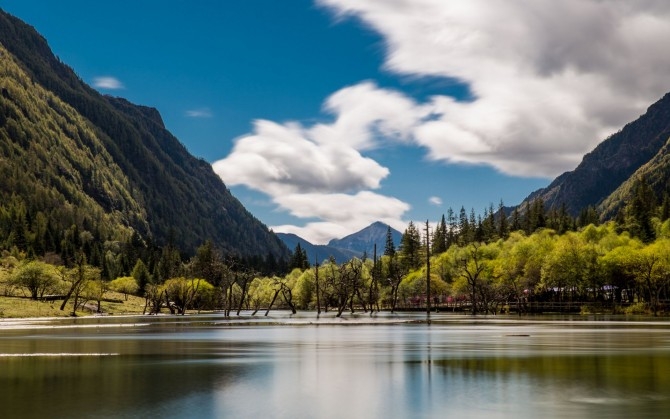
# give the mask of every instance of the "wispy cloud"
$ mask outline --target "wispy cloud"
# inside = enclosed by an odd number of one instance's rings
[[[209,118],[213,117],[213,115],[212,111],[208,108],[197,108],[199,109],[187,110],[186,113],[185,113],[187,117],[194,118]]]
[[[441,206],[443,202],[441,198],[436,196],[433,196],[428,199],[429,203],[435,206]]]
[[[267,194],[278,207],[310,222],[303,226],[276,226],[275,231],[290,231],[317,242],[340,235],[343,228],[363,227],[378,217],[387,217],[387,223],[398,226],[410,205],[375,192],[391,171],[365,154],[393,142],[422,147],[430,159],[448,163],[488,165],[508,175],[552,177],[577,165],[582,156],[608,135],[645,111],[646,107],[670,89],[670,57],[665,40],[670,39],[670,3],[665,0],[630,1],[626,0],[511,0],[503,2],[472,0],[466,2],[435,0],[315,0],[341,18],[355,17],[383,37],[386,47],[385,70],[401,76],[451,78],[469,85],[473,100],[461,101],[440,94],[420,102],[398,91],[381,88],[369,81],[341,88],[325,100],[322,110],[333,117],[332,122],[310,125],[256,120],[253,132],[236,140],[232,153],[213,165],[216,171],[228,185],[244,185]],[[367,207],[378,209],[381,213],[365,212]],[[435,196],[429,202],[440,206]]]
[[[94,85],[96,88],[112,90],[124,89],[125,87],[121,81],[114,77],[108,76],[103,76],[99,77],[94,77]]]
[[[383,36],[386,47],[385,69],[400,75],[450,77],[470,85],[474,100],[464,102],[440,95],[429,99],[434,114],[411,133],[412,141],[428,150],[429,158],[454,163],[485,164],[511,175],[552,177],[576,166],[582,156],[608,135],[642,113],[645,108],[670,89],[670,61],[666,40],[670,38],[670,2],[662,0],[635,1],[623,0],[511,0],[503,2],[484,0],[456,1],[426,0],[316,0],[341,18],[354,17]]]

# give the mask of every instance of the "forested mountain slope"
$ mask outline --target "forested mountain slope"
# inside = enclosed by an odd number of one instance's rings
[[[0,196],[4,222],[22,212],[26,218],[24,232],[31,241],[40,227],[35,226],[37,218],[47,225],[55,247],[60,246],[67,229],[73,226],[80,231],[87,231],[100,241],[117,239],[134,232],[158,245],[173,244],[187,255],[208,239],[228,254],[286,259],[289,253],[285,245],[234,198],[208,163],[189,154],[185,148],[164,126],[157,110],[135,105],[125,100],[101,95],[78,78],[72,70],[53,55],[46,41],[33,28],[16,18],[0,10],[1,80],[0,149],[2,153]]]
[[[648,108],[647,112],[635,121],[628,124],[620,131],[599,144],[594,150],[586,155],[575,170],[560,175],[546,188],[536,191],[526,198],[526,202],[541,198],[547,208],[557,209],[564,206],[570,214],[576,215],[588,206],[597,207],[601,204],[601,208],[609,216],[613,215],[610,209],[621,207],[613,202],[615,196],[605,204],[604,201],[618,188],[632,177],[639,169],[665,150],[663,147],[670,136],[670,94],[666,94],[663,98]]]
[[[648,162],[643,165],[629,178],[624,182],[598,206],[598,210],[602,214],[603,218],[613,218],[624,207],[626,203],[631,202],[637,183],[643,181],[649,185],[655,196],[655,200],[654,204],[660,205],[665,198],[670,194],[670,137],[668,137],[666,142],[656,155]]]

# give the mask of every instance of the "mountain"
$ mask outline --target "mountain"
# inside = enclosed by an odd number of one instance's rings
[[[277,235],[292,252],[299,242],[301,247],[306,252],[309,263],[313,265],[316,260],[320,263],[332,256],[338,264],[344,263],[355,257],[361,257],[358,253],[342,249],[338,249],[327,245],[315,245],[300,237],[294,234],[288,233],[276,233]]]
[[[670,192],[669,188],[670,184],[670,137],[655,156],[637,170],[598,206],[598,210],[605,219],[613,218],[624,205],[631,200],[635,185],[637,180],[644,179],[655,193],[659,200],[658,204],[660,204],[665,193]]]
[[[385,248],[388,225],[380,222],[376,222],[357,232],[340,239],[334,239],[329,242],[328,246],[340,249],[344,249],[349,251],[354,252],[360,256],[367,252],[368,257],[372,257],[375,243],[377,246],[377,255],[383,254]],[[394,229],[391,229],[393,239],[396,249],[399,245],[403,234]]]
[[[186,254],[193,254],[197,247],[209,239],[226,254],[287,260],[290,251],[268,228],[250,214],[229,191],[207,162],[193,157],[165,127],[158,111],[152,108],[135,105],[123,99],[101,95],[85,83],[52,53],[45,39],[26,23],[0,10],[0,177],[0,247],[38,247],[39,251],[63,251],[62,244],[69,234],[74,245],[81,246],[81,236],[92,237],[97,242],[126,241],[133,236],[160,246],[172,244]]]
[[[293,251],[298,243],[307,253],[308,259],[312,264],[316,259],[320,262],[331,256],[339,263],[344,263],[355,257],[362,258],[364,254],[369,258],[373,257],[374,249],[374,245],[377,244],[377,253],[378,257],[382,255],[385,248],[388,225],[380,222],[376,222],[357,232],[340,239],[333,239],[326,245],[315,245],[300,237],[294,234],[278,233],[277,234],[287,247]],[[391,228],[392,236],[396,249],[399,247],[403,233]]]
[[[636,120],[628,124],[620,131],[599,144],[594,150],[586,155],[574,171],[564,173],[558,177],[547,187],[534,192],[528,196],[519,207],[524,208],[525,203],[540,198],[544,201],[546,208],[560,208],[563,204],[571,215],[575,215],[588,206],[598,207],[604,217],[610,218],[621,205],[621,201],[625,194],[617,190],[637,176],[639,169],[649,173],[651,161],[657,161],[653,164],[656,168],[659,162],[666,160],[667,150],[666,143],[670,135],[670,94],[666,94],[663,98],[648,108],[646,112]]]

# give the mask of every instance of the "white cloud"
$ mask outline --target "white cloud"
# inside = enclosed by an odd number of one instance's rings
[[[103,76],[94,78],[94,86],[98,88],[103,89],[116,90],[125,88],[122,82],[117,79],[117,78],[109,76]]]
[[[670,90],[670,58],[666,46],[670,33],[670,1],[589,0],[513,0],[501,2],[483,0],[457,1],[433,0],[317,0],[341,17],[354,16],[384,36],[387,51],[385,67],[389,70],[402,75],[451,77],[468,83],[475,97],[473,101],[459,102],[443,96],[434,97],[420,109],[431,106],[433,114],[431,120],[414,127],[400,126],[412,130],[410,137],[417,144],[426,147],[430,158],[449,162],[490,165],[507,174],[551,177],[575,167],[583,155],[609,134],[644,112],[644,108]]]
[[[397,199],[367,191],[362,191],[355,194],[323,194],[319,193],[295,194],[275,197],[275,202],[283,209],[300,218],[310,218],[315,217],[324,221],[312,222],[303,227],[287,225],[281,226],[273,226],[272,229],[277,232],[294,233],[315,244],[325,244],[331,239],[336,237],[340,238],[365,227],[376,221],[384,222],[401,231],[406,227],[406,222],[402,221],[402,215],[411,208],[408,204]]]
[[[372,83],[365,82],[338,91],[325,101],[324,110],[335,117],[332,123],[320,123],[307,127],[295,122],[281,124],[265,120],[255,121],[253,133],[237,139],[231,153],[225,158],[214,163],[213,169],[229,186],[244,185],[269,195],[279,208],[299,218],[320,220],[302,227],[288,226],[273,226],[274,231],[295,233],[306,239],[319,243],[351,233],[378,220],[396,226],[404,225],[402,215],[409,210],[409,205],[399,200],[371,192],[381,186],[381,182],[390,174],[389,169],[361,153],[380,146],[378,133],[384,133],[385,138],[404,140],[426,111],[411,100],[396,92],[379,89]]]
[[[225,159],[215,162],[213,166],[216,173],[230,186],[243,184],[272,196],[279,196],[287,194],[321,192],[344,192],[365,189],[377,189],[381,181],[389,174],[389,170],[371,159],[364,157],[354,148],[341,144],[322,144],[312,137],[308,131],[298,124],[279,124],[269,121],[255,121],[253,134],[238,139],[231,153]]]
[[[199,109],[187,110],[186,113],[185,113],[187,117],[194,118],[211,118],[213,115],[210,109],[208,108],[197,108]]]
[[[386,48],[385,68],[392,73],[414,77],[447,77],[469,84],[473,100],[461,101],[439,94],[421,103],[397,91],[379,88],[371,81],[340,89],[324,101],[323,111],[334,119],[309,126],[256,120],[252,134],[237,139],[232,154],[214,164],[215,170],[228,185],[245,185],[269,195],[278,207],[310,222],[303,227],[275,225],[274,230],[292,232],[319,243],[363,227],[377,219],[402,228],[402,218],[409,208],[408,204],[374,192],[390,174],[388,169],[364,154],[392,141],[424,147],[428,158],[451,163],[488,165],[510,175],[551,177],[575,167],[584,154],[611,133],[644,112],[645,108],[670,89],[670,55],[665,44],[670,37],[670,3],[664,0],[531,0],[488,1],[406,0],[316,0],[342,18],[355,17],[383,36]]]
[[[443,202],[441,198],[436,196],[433,196],[428,199],[429,203],[435,206],[441,206]]]
[[[381,181],[389,175],[389,170],[370,158],[363,156],[361,152],[381,146],[379,132],[386,138],[406,140],[411,132],[430,109],[418,105],[410,99],[397,92],[381,89],[369,81],[343,88],[332,95],[324,102],[324,110],[335,117],[333,123],[319,123],[307,128],[296,122],[281,124],[265,120],[255,121],[253,133],[236,140],[233,150],[227,157],[214,163],[214,169],[229,186],[243,184],[273,196],[288,194],[321,192],[340,193],[379,188]]]

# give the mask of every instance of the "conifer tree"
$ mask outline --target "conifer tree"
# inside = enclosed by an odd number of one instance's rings
[[[443,214],[441,219],[438,223],[433,233],[432,247],[431,252],[436,255],[443,253],[447,250],[447,238],[448,233],[445,216]]]
[[[417,269],[422,265],[421,250],[421,237],[418,230],[412,221],[410,221],[408,226],[403,235],[400,247],[400,260],[403,267],[407,270]]]
[[[510,228],[511,231],[518,231],[522,229],[521,220],[521,218],[519,212],[518,207],[515,207],[512,214],[512,222]]]
[[[509,235],[509,231],[508,227],[507,216],[505,213],[503,200],[501,198],[498,208],[498,219],[497,232],[499,237],[503,239],[507,238]]]
[[[628,228],[632,235],[638,237],[645,242],[652,242],[655,238],[655,231],[651,220],[656,208],[656,197],[654,192],[644,177],[636,182],[633,188],[633,195],[631,201],[627,207],[627,220]]]
[[[447,212],[448,229],[447,238],[447,250],[452,245],[456,243],[456,238],[458,227],[457,221],[453,210],[450,206]]]
[[[394,257],[396,253],[395,245],[393,239],[392,231],[390,226],[388,226],[387,229],[385,247],[384,254],[385,256]]]
[[[458,226],[459,230],[459,245],[463,245],[471,242],[470,238],[471,230],[466,211],[464,207],[462,206],[459,212],[459,222]]]
[[[304,270],[310,267],[306,250],[302,248],[303,247],[298,242],[292,255],[291,260],[289,264],[289,269],[296,269]]]

